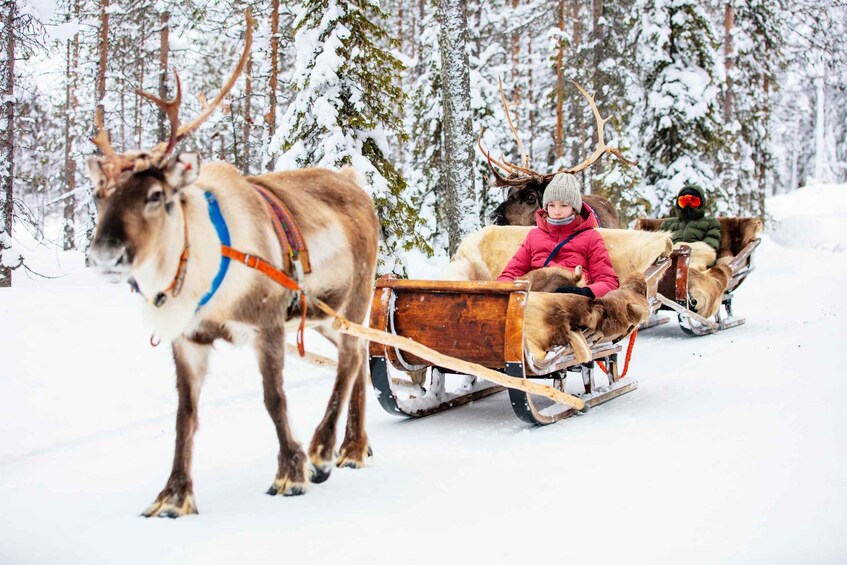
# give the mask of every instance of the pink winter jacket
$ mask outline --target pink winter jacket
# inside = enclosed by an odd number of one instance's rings
[[[530,271],[543,267],[545,261],[556,245],[577,231],[586,229],[562,247],[548,265],[558,265],[572,270],[578,265],[582,266],[587,286],[598,298],[619,287],[618,278],[612,266],[610,257],[600,234],[594,228],[594,220],[589,213],[588,218],[578,215],[572,223],[562,226],[554,226],[547,223],[545,210],[537,210],[536,215],[536,227],[531,230],[521,246],[496,281],[509,281],[522,276]]]

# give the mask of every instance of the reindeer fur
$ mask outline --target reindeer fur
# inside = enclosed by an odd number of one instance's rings
[[[694,310],[699,314],[707,318],[713,317],[718,313],[724,293],[732,276],[732,270],[728,265],[720,264],[705,271],[701,271],[693,269],[689,269],[688,292],[694,302]]]
[[[531,283],[530,290],[537,292],[554,292],[559,286],[578,286],[583,287],[586,285],[582,271],[582,267],[578,265],[573,271],[563,267],[559,266],[544,267],[530,272],[520,278],[527,280]]]
[[[367,376],[365,345],[360,339],[338,333],[323,313],[308,308],[308,324],[337,345],[339,358],[337,375],[324,417],[313,435],[307,456],[292,435],[287,418],[287,401],[282,386],[286,330],[296,328],[301,311],[291,292],[257,271],[232,261],[219,289],[207,304],[197,311],[198,300],[209,290],[221,262],[220,241],[208,214],[205,190],[216,195],[234,248],[282,266],[282,253],[263,200],[250,183],[267,187],[285,203],[298,224],[309,248],[312,271],[300,284],[310,294],[319,298],[356,323],[364,322],[368,312],[376,266],[378,224],[372,200],[360,186],[356,172],[350,168],[337,172],[316,168],[243,177],[229,164],[213,163],[179,169],[182,154],[160,168],[122,174],[114,190],[106,194],[107,181],[98,158],[89,160],[89,173],[101,194],[98,224],[90,252],[93,264],[115,283],[133,278],[144,296],[150,297],[168,286],[177,271],[184,238],[183,225],[188,222],[190,252],[182,291],[159,307],[140,301],[154,333],[172,343],[178,392],[177,437],[172,471],[164,489],[144,514],[175,517],[196,512],[191,474],[193,436],[197,428],[197,405],[213,343],[218,339],[253,345],[263,381],[264,402],[274,424],[279,441],[278,469],[268,494],[301,495],[309,483],[326,480],[333,465],[361,468],[370,449],[364,426],[364,394]],[[346,433],[336,460],[334,453],[337,422],[344,407],[348,412]],[[161,208],[150,198],[157,190],[163,191]]]
[[[444,280],[493,280],[500,274],[526,237],[531,228],[523,226],[488,226],[466,237],[459,246],[450,264],[446,266],[441,275]],[[643,272],[657,257],[670,255],[672,244],[666,232],[653,232],[630,230],[606,229],[598,229],[608,250],[614,268],[619,277],[635,271]],[[469,278],[468,273],[474,273],[478,278]]]
[[[682,247],[686,247],[690,248],[689,263],[689,268],[700,271],[704,271],[714,264],[717,256],[716,251],[711,246],[702,241],[692,242],[693,243],[680,242],[674,245],[674,249],[678,249]]]
[[[643,273],[633,272],[624,278],[620,287],[599,298],[592,300],[582,296],[570,294],[530,293],[525,312],[524,325],[529,348],[535,358],[542,359],[554,345],[571,344],[577,362],[584,363],[591,359],[590,349],[584,335],[599,333],[603,340],[614,340],[625,336],[650,316],[650,309],[647,299],[647,286]]]

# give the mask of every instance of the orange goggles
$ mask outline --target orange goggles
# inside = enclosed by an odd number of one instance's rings
[[[695,195],[689,195],[683,195],[678,198],[678,204],[680,208],[684,208],[689,207],[696,208],[701,205],[701,198]]]

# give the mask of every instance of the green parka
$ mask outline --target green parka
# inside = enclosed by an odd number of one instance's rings
[[[675,217],[664,220],[661,225],[660,229],[672,232],[672,238],[674,243],[684,242],[689,243],[704,241],[718,252],[721,241],[721,229],[719,221],[715,218],[705,216],[706,202],[701,190],[690,185],[680,191],[680,195],[687,194],[694,194],[700,197],[701,205],[698,209],[686,208],[680,208],[678,204],[678,196],[674,201]]]

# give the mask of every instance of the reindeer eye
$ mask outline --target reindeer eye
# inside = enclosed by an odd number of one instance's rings
[[[163,197],[163,193],[162,190],[155,190],[148,194],[147,201],[149,203],[157,203],[161,201]]]
[[[536,203],[537,199],[535,194],[530,194],[527,198],[527,202],[531,204],[532,204]]]

